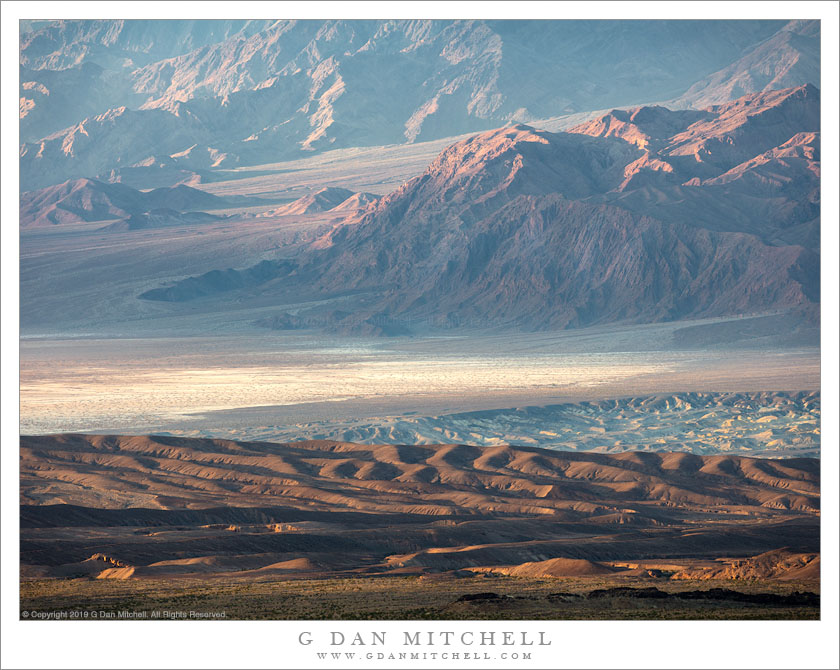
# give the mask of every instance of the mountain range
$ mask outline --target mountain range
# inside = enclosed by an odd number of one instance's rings
[[[210,23],[75,21],[23,25],[21,48],[21,227],[34,229],[56,224],[107,221],[110,230],[125,231],[208,222],[221,209],[233,224],[211,236],[247,235],[249,225],[285,231],[264,251],[252,256],[201,252],[204,240],[196,239],[196,267],[156,260],[158,275],[133,279],[142,303],[129,309],[158,314],[194,299],[222,314],[232,305],[254,311],[253,327],[275,329],[321,327],[338,334],[405,334],[443,327],[545,329],[787,312],[813,326],[818,321],[820,254],[820,138],[819,23],[814,21],[675,22],[671,21],[264,21]],[[308,172],[306,164],[277,162],[341,147],[417,142],[462,133],[420,173],[387,194],[381,173],[361,187],[344,177],[337,183],[311,179],[283,188],[289,170]],[[270,198],[245,197],[261,174],[271,175]],[[541,130],[542,121],[560,118],[564,133]]]
[[[821,151],[820,21],[813,20],[32,20],[19,22],[21,421],[20,455],[20,608],[23,616],[78,611],[225,612],[226,618],[352,619],[819,618]]]
[[[809,85],[747,96],[733,102],[694,111],[649,107],[613,112],[563,133],[551,133],[518,124],[472,136],[445,149],[426,171],[327,233],[294,258],[262,262],[259,272],[228,270],[229,284],[211,273],[143,293],[143,298],[176,302],[238,289],[282,302],[288,294],[303,298],[354,295],[356,316],[333,314],[343,331],[369,320],[451,326],[577,327],[602,323],[655,321],[796,309],[815,315],[819,294],[819,90]]]
[[[114,170],[167,162],[178,155],[181,168],[258,164],[339,147],[415,142],[489,129],[510,122],[525,122],[617,106],[673,99],[675,107],[703,107],[748,93],[819,82],[819,22],[718,21],[264,21],[64,21],[32,26],[21,36],[21,174],[27,191],[82,176],[104,177]]]

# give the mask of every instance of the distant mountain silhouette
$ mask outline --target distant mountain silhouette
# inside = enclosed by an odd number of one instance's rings
[[[176,211],[183,211],[218,208],[225,206],[225,199],[184,185],[154,189],[145,193],[119,183],[106,183],[94,179],[82,178],[34,191],[22,193],[20,197],[20,226],[25,227],[118,219],[141,215],[152,210],[166,209]]]
[[[783,29],[761,42],[732,64],[694,84],[688,91],[674,101],[676,105],[700,108],[725,102],[749,93],[761,92],[797,86],[803,83],[820,84],[820,26],[818,20],[795,20],[788,23]]]

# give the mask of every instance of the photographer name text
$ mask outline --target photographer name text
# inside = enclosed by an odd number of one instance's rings
[[[332,631],[317,637],[310,631],[303,631],[298,636],[298,643],[303,646],[316,645],[327,645],[334,647],[386,646],[397,643],[407,647],[430,646],[533,646],[550,646],[552,642],[543,631],[532,632],[528,631],[465,631],[461,632],[449,631],[403,631],[398,634],[396,642],[386,631],[345,633],[338,631]]]

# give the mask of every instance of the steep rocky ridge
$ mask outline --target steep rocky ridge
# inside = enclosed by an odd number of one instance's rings
[[[239,278],[222,290],[244,288],[267,299],[278,299],[294,290],[313,297],[356,294],[357,322],[369,319],[440,326],[563,328],[600,323],[658,321],[694,317],[810,309],[819,299],[819,92],[809,85],[794,89],[750,96],[700,112],[644,108],[627,113],[613,113],[566,133],[550,133],[519,124],[480,134],[450,146],[421,174],[324,235],[299,257],[265,264],[243,284]],[[215,275],[147,292],[143,297],[177,302],[219,290]]]

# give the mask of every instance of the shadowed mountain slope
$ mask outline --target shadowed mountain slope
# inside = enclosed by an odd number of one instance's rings
[[[700,112],[648,108],[612,113],[567,133],[547,133],[520,124],[486,132],[449,146],[423,173],[327,233],[298,258],[263,262],[259,273],[230,269],[238,278],[220,287],[213,272],[144,293],[143,298],[178,301],[244,288],[250,295],[280,302],[292,291],[315,298],[355,293],[355,323],[373,318],[387,324],[416,322],[438,326],[561,328],[616,322],[644,322],[798,309],[810,314],[819,300],[819,92],[809,85],[794,89],[754,95]],[[349,328],[345,313],[340,327]]]

